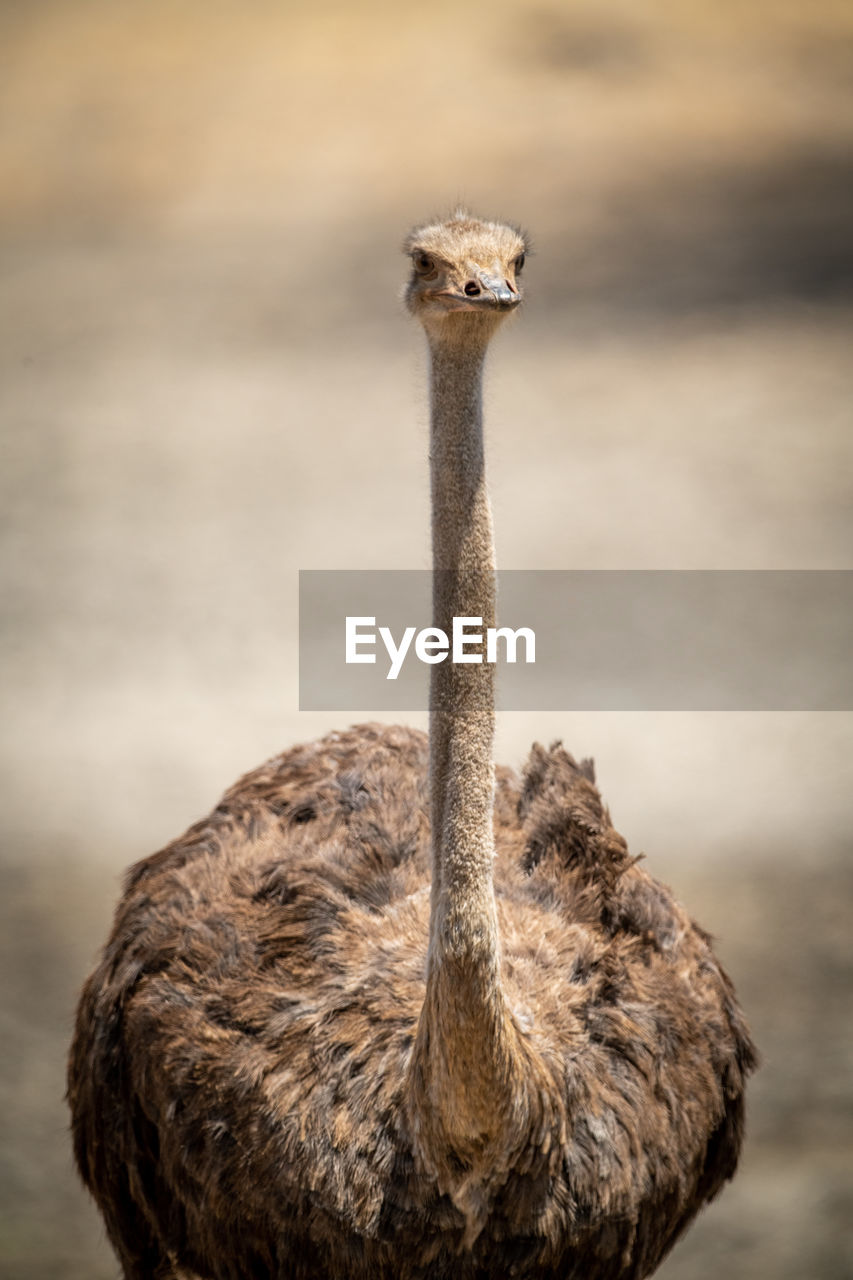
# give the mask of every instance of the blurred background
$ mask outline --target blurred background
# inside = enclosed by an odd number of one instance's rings
[[[488,384],[489,453],[499,559],[503,568],[850,568],[853,476],[853,7],[841,0],[650,0],[292,3],[282,0],[0,0],[0,393],[3,431],[0,944],[3,950],[0,1081],[0,1275],[15,1280],[106,1280],[119,1272],[70,1163],[63,1067],[77,992],[107,932],[123,870],[207,812],[237,775],[286,745],[330,728],[337,717],[297,710],[297,569],[427,567],[425,354],[398,298],[406,267],[398,248],[408,225],[464,202],[481,214],[520,221],[534,236],[525,312],[493,345]],[[743,1171],[662,1266],[664,1280],[840,1280],[853,1275],[853,948],[850,925],[853,714],[505,714],[499,728],[499,757],[520,766],[531,740],[562,737],[575,753],[592,755],[618,827],[720,942],[765,1058],[753,1087]]]

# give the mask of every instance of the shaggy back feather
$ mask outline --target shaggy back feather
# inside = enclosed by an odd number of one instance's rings
[[[405,1086],[423,1000],[428,939],[430,842],[426,737],[412,730],[367,724],[283,754],[235,784],[209,818],[130,871],[110,941],[82,996],[68,1074],[77,1163],[101,1208],[127,1277],[177,1277],[178,1268],[209,1280],[301,1280],[323,1276],[436,1280],[515,1275],[584,1280],[648,1276],[703,1203],[733,1174],[742,1137],[744,1078],[756,1063],[749,1034],[706,936],[628,854],[595,789],[589,764],[578,765],[559,747],[533,749],[523,780],[499,768],[494,815],[496,893],[505,988],[514,1019],[539,1066],[539,1098],[522,1139],[485,1188],[481,1228],[472,1241],[466,1214],[417,1163]]]

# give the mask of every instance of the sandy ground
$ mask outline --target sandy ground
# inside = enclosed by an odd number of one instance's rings
[[[123,868],[182,831],[239,773],[285,745],[331,727],[336,717],[297,711],[296,593],[298,568],[422,568],[428,563],[423,351],[397,299],[404,269],[396,249],[409,222],[466,198],[478,210],[519,219],[534,233],[526,313],[497,341],[488,377],[489,450],[499,557],[504,568],[849,568],[851,548],[853,268],[853,13],[844,5],[647,5],[478,4],[413,7],[196,3],[115,6],[93,2],[0,4],[0,411],[2,415],[2,755],[0,1159],[0,1275],[20,1280],[105,1280],[117,1271],[95,1213],[71,1172],[62,1095],[64,1060],[76,993],[107,929]],[[618,826],[720,941],[765,1057],[753,1091],[743,1171],[658,1273],[667,1280],[840,1280],[853,1274],[853,1026],[849,1017],[853,717],[848,713],[678,714],[506,714],[499,727],[499,757],[520,764],[532,739],[562,737],[578,754],[592,754]]]

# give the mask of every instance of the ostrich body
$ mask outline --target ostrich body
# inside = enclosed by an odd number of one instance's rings
[[[68,1072],[75,1152],[128,1279],[274,1280],[320,1278],[467,1280],[507,1276],[610,1280],[647,1277],[703,1204],[734,1174],[742,1138],[744,1081],[755,1061],[749,1032],[707,936],[628,853],[598,795],[590,762],[577,763],[559,746],[533,748],[522,778],[493,766],[494,694],[491,664],[432,666],[429,737],[408,728],[364,725],[288,751],[238,781],[208,818],[129,872],[110,938],[81,998]],[[406,242],[414,266],[406,301],[426,329],[431,358],[434,622],[445,629],[454,615],[494,620],[494,558],[483,462],[481,379],[487,342],[518,299],[525,241],[513,229],[459,215],[418,230]]]

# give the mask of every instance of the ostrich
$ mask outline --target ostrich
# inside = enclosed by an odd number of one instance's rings
[[[742,1139],[745,1079],[757,1060],[731,985],[704,933],[629,854],[596,790],[591,761],[576,762],[560,745],[533,747],[522,778],[493,764],[493,666],[444,662],[431,668],[429,737],[409,728],[366,724],[287,751],[236,782],[210,816],[129,872],[110,938],[80,1000],[68,1072],[76,1164],[98,1204],[127,1280],[302,1280],[325,1277],[365,1280],[476,1280],[508,1276],[582,1280],[635,1280],[650,1275],[692,1218],[735,1172]],[[480,381],[488,342],[519,300],[526,241],[516,229],[461,213],[410,233],[407,305],[426,330],[431,363],[431,457],[435,623],[447,630],[454,615],[494,620],[494,554],[484,466]]]

